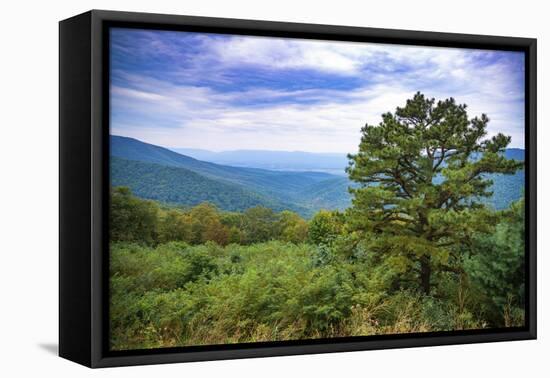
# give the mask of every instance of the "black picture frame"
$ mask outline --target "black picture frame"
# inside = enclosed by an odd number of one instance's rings
[[[321,25],[153,14],[93,10],[62,21],[59,25],[59,157],[59,215],[59,356],[90,367],[100,367],[304,354],[519,340],[536,339],[536,303],[536,39]],[[526,235],[526,327],[516,328],[357,337],[347,338],[172,348],[115,352],[108,349],[108,253],[109,151],[109,73],[108,28],[112,26],[153,29],[195,31],[235,34],[414,45],[520,51],[525,52],[525,103]]]

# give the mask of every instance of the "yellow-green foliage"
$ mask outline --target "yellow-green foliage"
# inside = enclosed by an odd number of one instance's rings
[[[362,263],[347,263],[343,261],[323,265],[315,264],[316,246],[273,241],[247,246],[233,244],[223,247],[211,242],[196,246],[175,242],[160,245],[154,248],[131,243],[111,243],[111,347],[117,350],[161,347],[301,339],[433,331],[483,327],[481,323],[470,322],[466,326],[461,318],[471,316],[464,308],[460,313],[457,306],[412,291],[398,290],[392,293],[390,285],[392,275],[386,267],[371,269]]]
[[[404,257],[423,244],[411,245],[388,255],[375,253],[368,249],[380,241],[375,234],[368,241],[360,234],[346,230],[342,213],[322,212],[309,222],[309,236],[307,222],[292,212],[274,213],[262,209],[245,214],[220,212],[210,205],[203,204],[189,210],[163,210],[155,203],[140,200],[122,192],[126,199],[139,213],[153,214],[147,223],[113,234],[131,241],[112,240],[110,259],[110,295],[111,347],[117,350],[192,345],[251,342],[469,329],[496,326],[514,326],[523,324],[522,265],[523,206],[521,202],[502,214],[493,236],[480,236],[473,242],[473,257],[464,263],[465,270],[458,275],[453,270],[435,274],[433,295],[424,295],[418,286],[415,271],[419,268]],[[271,240],[250,244],[246,233],[250,228],[267,232],[263,238]],[[112,214],[117,219],[136,219],[130,208],[118,197],[118,206],[124,210],[123,214]],[[229,230],[227,238],[218,238],[221,230]],[[156,223],[152,231],[139,233]]]
[[[232,245],[221,247],[213,243],[197,246],[190,246],[180,243],[169,243],[153,248],[123,243],[113,243],[111,250],[111,314],[112,346],[116,349],[271,340],[279,340],[310,337],[326,332],[351,314],[352,297],[354,293],[350,272],[340,266],[314,267],[310,260],[315,247],[305,244],[297,245],[274,241],[250,246]]]

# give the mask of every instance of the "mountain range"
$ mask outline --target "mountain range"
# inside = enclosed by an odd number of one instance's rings
[[[315,153],[299,151],[279,151],[257,150],[239,150],[215,152],[201,149],[183,148],[172,148],[173,151],[201,160],[219,164],[240,167],[251,167],[272,170],[297,171],[320,171],[344,176],[348,162],[347,153]]]
[[[349,206],[351,199],[347,189],[351,184],[344,172],[347,161],[345,154],[249,150],[222,152],[214,152],[203,150],[180,149],[176,151],[150,144],[131,138],[119,136],[110,136],[111,168],[111,186],[128,186],[136,196],[175,205],[192,206],[207,200],[225,211],[242,211],[253,206],[265,206],[277,211],[286,209],[294,211],[307,218],[320,209],[343,209]],[[525,174],[521,171],[513,175],[492,175],[494,195],[487,201],[496,208],[504,208],[521,196]],[[505,152],[508,157],[523,160],[523,149],[510,149]]]

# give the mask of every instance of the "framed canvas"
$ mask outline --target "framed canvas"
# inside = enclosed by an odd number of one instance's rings
[[[90,367],[100,367],[531,339],[536,339],[536,39],[103,11],[94,10],[60,22],[60,186],[59,355]]]

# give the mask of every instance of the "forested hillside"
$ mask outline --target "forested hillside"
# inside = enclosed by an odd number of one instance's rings
[[[305,213],[306,209],[290,204],[285,204],[276,200],[249,190],[239,185],[226,181],[212,179],[184,168],[124,159],[112,156],[111,163],[111,185],[116,186],[125,186],[131,188],[136,195],[142,198],[157,200],[170,205],[194,206],[202,202],[210,202],[221,208],[229,211],[242,210],[257,206],[264,206],[280,211],[288,208]]]
[[[339,177],[321,172],[298,172],[272,171],[263,169],[232,167],[200,161],[177,153],[164,148],[141,142],[131,138],[111,136],[111,155],[128,160],[151,163],[163,166],[182,168],[205,177],[211,182],[218,181],[219,185],[228,184],[239,186],[243,191],[268,200],[272,209],[279,210],[283,207],[296,211],[309,218],[318,208],[303,198],[302,194],[306,188],[319,182]],[[175,185],[171,185],[164,190],[174,198],[182,188]],[[124,171],[119,170],[118,179],[122,181],[135,182],[133,177],[123,178]],[[127,185],[136,192],[144,192],[146,188],[139,188]],[[346,199],[350,197],[347,191],[342,191],[339,196]],[[161,198],[143,197],[169,202],[167,196]],[[189,202],[179,202],[178,205],[193,205]],[[223,209],[232,210],[236,208],[222,206]],[[332,204],[328,204],[330,208],[337,208]],[[232,202],[239,203],[238,198]],[[240,211],[247,207],[239,207]],[[211,202],[217,203],[212,197]],[[153,192],[149,188],[147,192]]]
[[[233,167],[201,161],[161,147],[141,142],[135,139],[111,135],[112,174],[113,186],[128,186],[137,195],[143,198],[157,200],[171,205],[192,206],[203,201],[211,202],[224,210],[243,210],[258,205],[269,207],[277,211],[288,209],[308,218],[321,209],[336,210],[344,210],[351,204],[351,196],[348,189],[354,185],[347,177],[320,172],[274,171],[264,169]],[[495,194],[482,200],[497,209],[504,209],[522,196],[524,184],[524,172],[521,170],[512,175],[492,174],[486,176],[495,182],[491,189]],[[262,164],[266,163],[267,157],[281,155],[286,156],[286,165],[298,158],[292,153],[288,156],[281,153],[262,154]],[[523,150],[509,149],[504,153],[511,159],[523,160]],[[341,156],[337,155],[335,164],[341,164]],[[303,164],[312,166],[312,162],[306,159]],[[321,165],[330,166],[326,161]],[[323,158],[328,159],[330,153]]]

